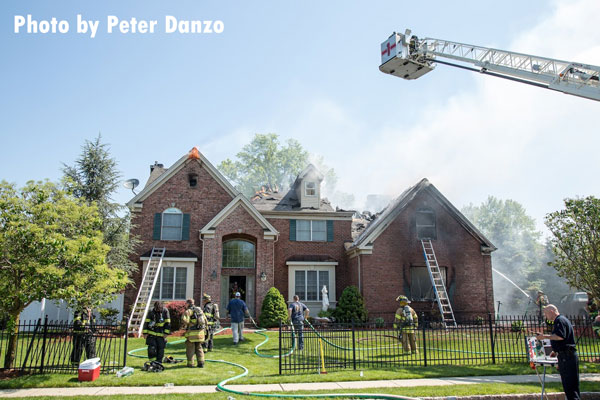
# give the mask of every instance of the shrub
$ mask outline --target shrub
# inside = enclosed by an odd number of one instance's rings
[[[524,330],[523,321],[515,321],[511,323],[511,331],[514,332],[518,332]]]
[[[477,316],[474,321],[475,325],[479,326],[483,325],[484,321],[484,318],[481,316]]]
[[[360,322],[367,322],[367,311],[364,304],[364,300],[357,287],[353,286],[347,286],[344,290],[334,312],[334,316],[338,322],[349,322],[353,321]]]
[[[379,317],[375,319],[375,327],[378,328],[383,328],[385,324],[385,322],[383,318],[381,317]]]
[[[170,315],[171,325],[171,331],[173,332],[177,331],[181,329],[181,318],[186,309],[186,301],[173,301],[166,304],[165,306],[168,310]]]
[[[318,314],[318,317],[323,318],[328,318],[332,317],[332,315],[333,311],[328,309],[329,310],[320,310]]]
[[[265,328],[278,327],[280,319],[285,322],[288,318],[287,305],[279,290],[272,286],[268,291],[263,301],[259,321],[260,326]]]
[[[101,308],[100,307],[99,312],[101,319],[105,323],[109,325],[112,325],[116,323],[119,312],[120,311],[114,308]]]

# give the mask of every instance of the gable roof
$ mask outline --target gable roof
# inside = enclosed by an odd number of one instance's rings
[[[366,250],[372,248],[373,243],[417,195],[422,192],[426,192],[439,202],[446,211],[465,229],[482,244],[482,250],[489,252],[496,250],[496,247],[444,196],[425,177],[415,185],[407,189],[398,197],[389,204],[374,221],[370,223],[364,231],[356,238],[348,249],[348,253],[358,250]]]
[[[142,208],[143,201],[155,191],[164,183],[178,172],[189,162],[198,162],[203,165],[211,177],[233,198],[240,194],[228,181],[208,160],[199,150],[198,147],[193,147],[190,151],[173,164],[170,168],[164,170],[153,180],[148,182],[144,189],[130,200],[126,205],[132,210],[138,210]]]
[[[264,230],[264,239],[273,239],[279,235],[279,233],[268,221],[265,217],[263,217],[244,195],[240,193],[209,222],[202,228],[200,232],[203,236],[205,235],[209,236],[214,235],[217,226],[239,206],[243,207],[257,222]]]

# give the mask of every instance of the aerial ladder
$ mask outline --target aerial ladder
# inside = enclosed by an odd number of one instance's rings
[[[600,101],[600,67],[591,65],[548,58],[467,44],[432,38],[419,39],[407,29],[404,34],[394,32],[381,46],[381,64],[379,68],[382,72],[409,80],[416,79],[433,70],[438,63],[478,72],[593,100]]]

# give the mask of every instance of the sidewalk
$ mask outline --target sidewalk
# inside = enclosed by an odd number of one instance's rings
[[[226,387],[236,391],[249,392],[276,392],[330,390],[334,392],[341,389],[353,389],[399,387],[434,386],[492,383],[522,383],[539,382],[538,375],[509,375],[507,376],[456,377],[445,378],[365,381],[332,382],[302,383],[266,384],[244,385],[227,385]],[[6,389],[0,391],[0,398],[43,396],[67,397],[72,396],[106,396],[122,394],[158,394],[185,393],[189,394],[206,393],[216,392],[216,385],[206,385],[204,386],[178,386],[166,387],[162,386],[144,387],[97,387],[61,388]],[[581,381],[589,381],[600,382],[600,374],[580,374]],[[560,382],[560,376],[556,374],[547,374],[545,382]]]

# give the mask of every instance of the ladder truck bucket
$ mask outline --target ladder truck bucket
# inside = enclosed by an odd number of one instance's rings
[[[416,79],[434,69],[434,65],[430,61],[426,61],[416,53],[416,48],[410,47],[410,39],[405,35],[397,33],[393,33],[386,41],[381,44],[381,64],[379,67],[380,71],[389,74],[408,80]]]

